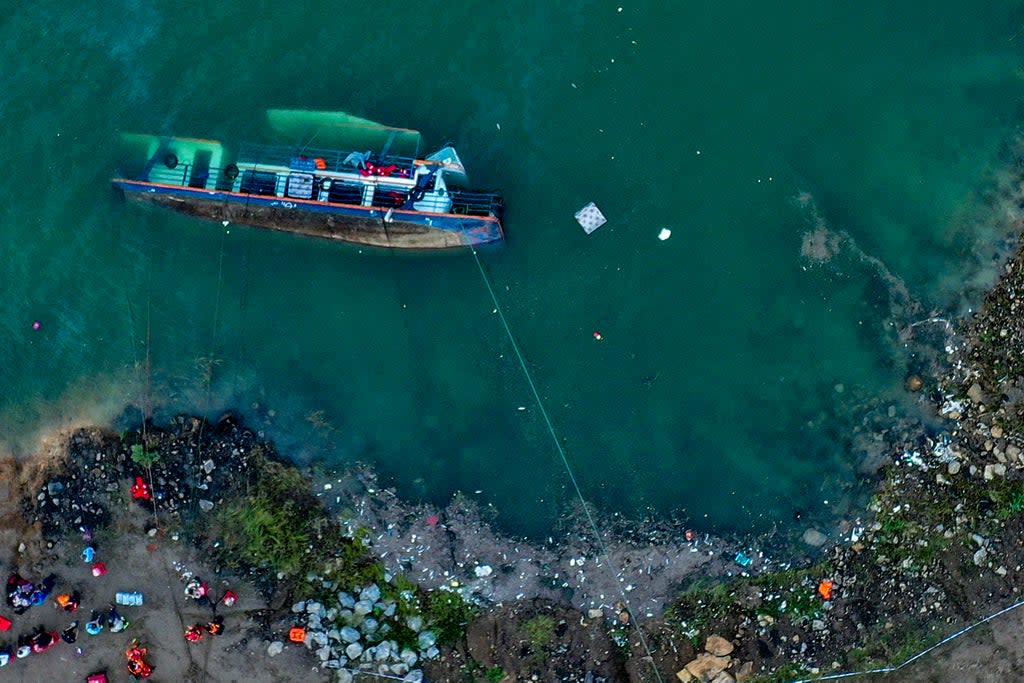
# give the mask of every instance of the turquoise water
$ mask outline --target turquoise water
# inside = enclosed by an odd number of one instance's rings
[[[955,2],[871,3],[837,7],[800,1],[769,9],[733,3],[464,3],[266,5],[126,1],[19,5],[0,20],[0,157],[9,169],[2,182],[0,333],[0,431],[11,449],[29,450],[40,432],[69,420],[110,418],[127,404],[151,404],[158,414],[238,408],[298,460],[371,461],[409,497],[443,502],[456,489],[497,506],[499,523],[516,532],[545,534],[571,497],[568,480],[471,256],[374,252],[139,209],[113,201],[108,186],[119,132],[158,132],[238,141],[266,139],[263,111],[271,107],[338,109],[422,131],[428,143],[454,139],[477,186],[502,188],[507,199],[507,245],[480,254],[586,496],[605,510],[687,514],[709,529],[728,531],[792,524],[793,512],[843,514],[860,459],[849,438],[870,398],[905,411],[906,356],[881,330],[892,318],[887,289],[898,278],[927,311],[961,311],[964,282],[985,282],[1004,230],[988,221],[980,195],[1000,161],[999,150],[1019,120],[1024,13],[1009,1],[970,10]],[[852,247],[827,265],[811,265],[799,253],[810,211],[795,198],[807,191],[826,221],[893,276],[888,281]],[[574,211],[595,200],[610,222],[588,238],[572,220]]]

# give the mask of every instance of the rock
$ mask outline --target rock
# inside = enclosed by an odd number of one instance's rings
[[[273,657],[279,654],[283,651],[284,645],[282,641],[274,641],[270,643],[267,649],[268,656]]]
[[[598,608],[588,609],[587,615],[589,619],[603,619],[603,610]]]
[[[947,470],[948,474],[955,475],[959,472],[961,468],[961,464],[959,460],[954,460],[948,463]]]
[[[431,631],[422,631],[417,638],[417,643],[420,650],[426,650],[432,647],[436,642],[436,635]]]
[[[339,633],[341,640],[347,643],[352,643],[358,641],[362,635],[358,631],[350,626],[346,626],[341,629]]]
[[[422,618],[417,615],[412,615],[407,618],[407,626],[416,633],[422,628],[423,624]]]
[[[981,548],[975,552],[973,556],[973,561],[976,566],[982,566],[986,563],[988,552],[983,548]]]
[[[712,679],[710,683],[735,683],[735,679],[732,675],[725,671],[722,671],[716,676]]]
[[[214,506],[214,502],[204,499],[200,499],[198,502],[199,508],[204,512],[208,512],[212,510]]]
[[[423,672],[417,669],[409,672],[402,680],[405,683],[422,683],[423,679]]]
[[[410,649],[407,648],[402,650],[399,656],[402,662],[406,663],[410,668],[414,665],[418,659],[418,657],[416,653]]]
[[[802,539],[805,544],[815,547],[820,547],[827,541],[827,537],[820,531],[814,528],[809,528],[802,534]]]
[[[321,661],[321,662],[325,662],[331,658],[331,648],[324,646],[317,650],[316,654]]]
[[[986,481],[990,481],[995,478],[993,464],[988,464],[984,466],[983,477]]]
[[[812,629],[818,631],[825,630],[826,626],[823,620],[816,619],[812,621]]]
[[[356,601],[351,595],[346,592],[338,592],[338,602],[341,607],[348,609],[352,609],[354,606]]]
[[[359,657],[363,652],[363,647],[358,643],[353,642],[349,644],[346,648],[345,652],[347,657],[350,659],[355,659]]]
[[[997,463],[992,466],[994,476],[1001,477],[1005,476],[1006,472],[1006,465],[1002,463]]]
[[[208,459],[204,461],[202,466],[203,470],[206,474],[210,474],[214,470],[216,466],[212,459]]]
[[[973,403],[978,404],[982,403],[984,399],[984,395],[981,386],[975,381],[967,391],[967,396]]]
[[[709,681],[720,672],[724,670],[729,664],[729,658],[724,656],[718,656],[707,653],[702,653],[684,667],[696,678],[702,681]]]
[[[316,644],[321,647],[326,647],[328,643],[328,638],[326,633],[322,631],[316,631],[312,633],[312,641]]]
[[[689,683],[696,680],[694,676],[686,669],[678,670],[675,675],[681,683]]]
[[[306,606],[306,601],[301,601],[294,604],[290,610],[294,613],[300,613],[305,612]]]
[[[409,671],[409,666],[402,662],[398,662],[390,665],[382,665],[382,668],[390,670],[388,671],[383,671],[380,673],[390,673],[401,676],[406,675]]]
[[[479,565],[474,568],[475,575],[479,578],[490,576],[494,570],[488,565]]]
[[[742,664],[736,672],[735,677],[737,682],[740,683],[747,681],[753,678],[754,674],[754,665],[752,661],[747,661]]]
[[[346,670],[342,669],[336,672],[335,679],[336,683],[353,683],[353,674]]]
[[[306,605],[306,612],[310,614],[316,614],[320,612],[323,608],[322,604],[318,602],[314,601],[309,601]]]
[[[440,655],[440,649],[436,646],[432,646],[423,653],[423,658],[431,660],[438,658]]]
[[[1006,454],[1009,459],[1014,460],[1021,460],[1022,449],[1018,446],[1014,444],[1009,444],[1006,449]]]
[[[376,584],[372,584],[364,588],[360,593],[359,599],[370,603],[371,605],[379,600],[381,596],[380,588]]]
[[[924,385],[924,381],[920,376],[915,374],[908,377],[906,381],[906,387],[909,391],[914,392],[920,391]]]
[[[353,612],[358,615],[364,615],[369,614],[372,610],[372,602],[364,600],[360,600],[355,603],[353,608]]]
[[[730,654],[734,649],[733,643],[718,635],[712,635],[707,638],[705,646],[705,650],[713,655],[720,656],[725,656]]]
[[[990,433],[993,439],[997,439],[1002,438],[1004,434],[1004,431],[1002,427],[998,425],[995,425],[991,427]]]

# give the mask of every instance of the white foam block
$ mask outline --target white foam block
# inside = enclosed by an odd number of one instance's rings
[[[587,234],[590,234],[607,222],[606,218],[594,203],[591,202],[575,213],[575,218]]]

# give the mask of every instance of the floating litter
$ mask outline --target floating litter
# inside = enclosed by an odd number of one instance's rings
[[[658,240],[664,241],[668,239],[671,235],[671,230],[666,228],[662,228],[658,235]]]
[[[593,331],[593,338],[598,341],[599,341],[603,340],[603,336],[599,331],[595,331],[594,333]]]
[[[606,218],[593,202],[591,202],[575,213],[575,218],[587,234],[590,234],[607,222]]]
[[[41,323],[37,320],[32,323],[32,329],[38,331],[41,327]]]

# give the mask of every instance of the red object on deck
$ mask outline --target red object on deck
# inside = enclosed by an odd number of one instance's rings
[[[12,623],[10,620],[0,615],[0,631],[7,631],[11,629]]]

